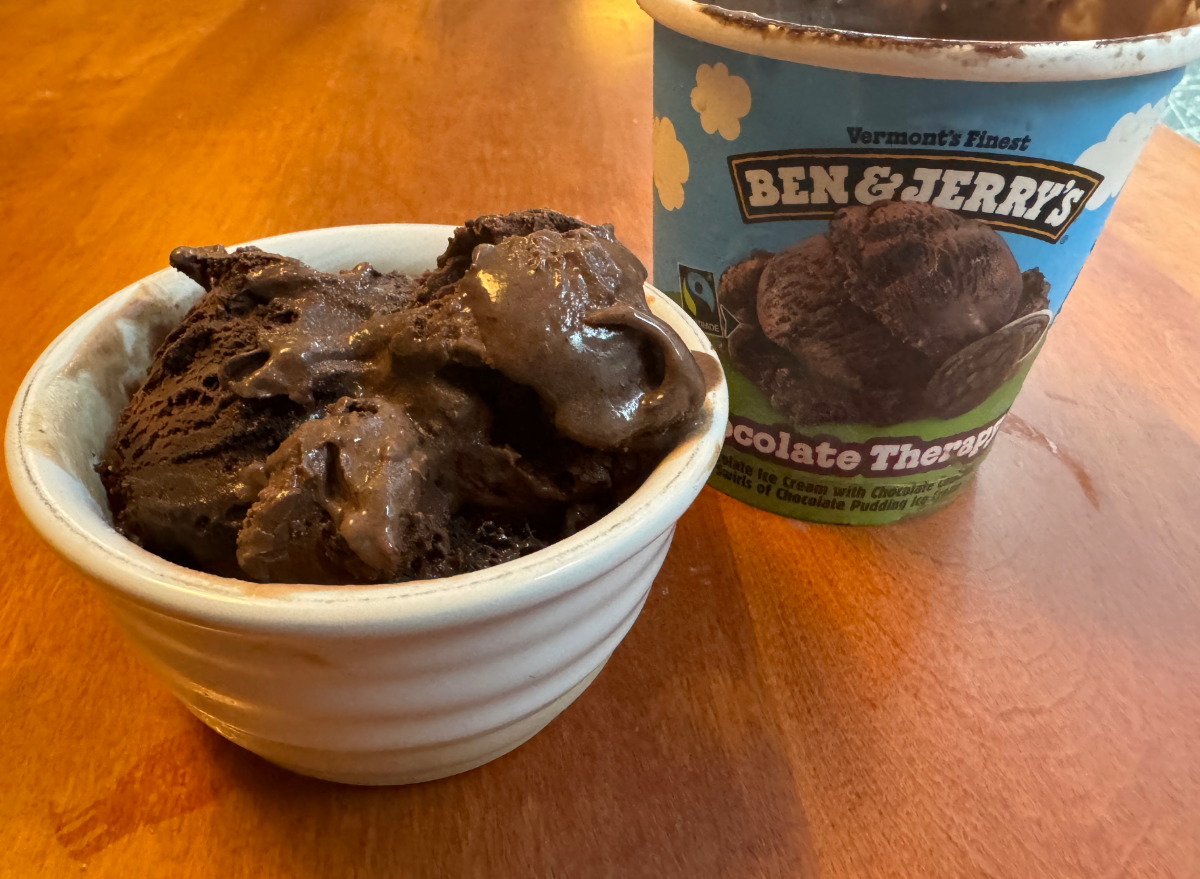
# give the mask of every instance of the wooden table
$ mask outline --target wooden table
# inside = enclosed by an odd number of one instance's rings
[[[0,875],[7,877],[1004,877],[1193,877],[1200,873],[1200,146],[1159,130],[986,465],[968,496],[935,517],[881,530],[808,527],[764,514],[707,490],[687,515],[641,619],[590,691],[530,744],[482,769],[445,781],[401,789],[352,789],[291,776],[221,740],[188,716],[124,646],[84,581],[44,546],[0,488]],[[274,0],[182,2],[54,0],[0,10],[0,201],[4,409],[39,350],[90,304],[163,265],[173,245],[235,241],[314,226],[397,221],[454,222],[481,213],[544,204],[615,226],[647,262],[650,254],[651,26],[631,0]]]

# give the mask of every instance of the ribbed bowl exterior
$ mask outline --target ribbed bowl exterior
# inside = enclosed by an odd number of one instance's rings
[[[271,761],[307,775],[357,784],[400,784],[435,779],[476,767],[517,747],[551,721],[591,682],[636,620],[669,547],[673,527],[595,577],[570,579],[552,599],[522,611],[445,627],[419,636],[344,637],[245,632],[198,625],[127,600],[118,590],[104,589],[104,596],[122,633],[175,695],[201,720],[225,737]]]

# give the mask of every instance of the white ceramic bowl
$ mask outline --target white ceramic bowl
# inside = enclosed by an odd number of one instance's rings
[[[157,344],[202,292],[192,281],[167,268],[104,300],[72,325],[45,351],[26,377],[10,413],[5,444],[9,474],[18,502],[34,526],[53,547],[94,581],[124,635],[188,709],[220,734],[275,763],[307,775],[357,784],[395,784],[429,780],[468,770],[506,753],[537,733],[589,685],[632,625],[667,552],[677,520],[702,488],[719,454],[728,413],[723,379],[707,393],[702,421],[625,504],[598,523],[536,554],[483,571],[440,580],[364,587],[265,586],[198,573],[163,560],[135,546],[115,531],[93,466],[131,390],[145,373]],[[324,270],[344,269],[365,260],[382,270],[418,272],[433,266],[453,227],[382,225],[314,230],[254,242]],[[713,355],[706,338],[672,301],[648,287],[653,312],[669,322],[693,350]]]

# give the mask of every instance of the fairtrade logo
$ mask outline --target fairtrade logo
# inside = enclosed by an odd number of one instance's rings
[[[725,335],[720,317],[716,296],[716,283],[713,273],[680,264],[679,271],[681,296],[684,307],[691,315],[697,324],[708,334],[721,337]]]

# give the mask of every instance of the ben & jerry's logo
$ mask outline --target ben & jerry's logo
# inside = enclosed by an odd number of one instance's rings
[[[944,209],[956,211],[1004,230],[1055,243],[1062,237],[1104,179],[1100,174],[1069,164],[1018,155],[932,152],[905,150],[790,150],[733,155],[727,160],[744,223],[830,218],[840,207],[895,200],[930,203]]]

